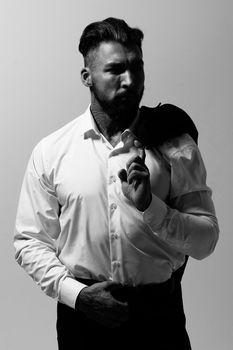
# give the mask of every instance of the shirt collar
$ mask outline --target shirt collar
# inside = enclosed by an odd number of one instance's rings
[[[83,135],[85,139],[88,138],[98,138],[98,140],[101,136],[101,134],[98,129],[91,112],[90,107],[90,103],[88,107],[82,116],[82,119],[79,125],[79,132],[82,137]]]
[[[98,129],[98,128],[92,115],[90,108],[90,103],[89,105],[82,117],[81,124],[80,122],[79,129],[80,135],[82,135],[85,139],[90,138],[95,139],[99,139],[103,136],[102,135]],[[137,121],[139,117],[139,111],[141,110],[138,110],[137,116],[130,126],[130,127],[123,131],[121,135],[121,141],[124,142],[125,136],[128,136],[132,131],[133,127]]]

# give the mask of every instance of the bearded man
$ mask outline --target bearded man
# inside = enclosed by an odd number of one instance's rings
[[[84,58],[84,67],[81,72],[82,83],[90,90],[90,104],[84,114],[40,141],[34,149],[28,164],[21,192],[16,222],[15,237],[16,260],[43,290],[48,295],[58,300],[57,315],[58,349],[75,349],[79,346],[109,348],[125,345],[134,348],[141,346],[157,349],[192,349],[186,329],[180,282],[174,275],[183,267],[188,256],[197,259],[203,259],[212,253],[218,239],[218,226],[210,189],[206,184],[206,170],[197,144],[188,129],[169,134],[169,122],[161,129],[161,110],[179,126],[177,119],[182,112],[173,105],[160,105],[154,110],[153,124],[145,124],[148,110],[140,106],[144,88],[144,66],[142,48],[143,32],[139,29],[129,27],[122,19],[108,18],[102,21],[92,23],[85,28],[80,39],[79,49]]]

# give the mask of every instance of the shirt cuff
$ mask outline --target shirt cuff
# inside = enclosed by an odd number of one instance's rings
[[[75,309],[75,303],[77,298],[79,294],[83,288],[87,287],[85,284],[81,283],[70,277],[66,277],[61,283],[61,285],[58,299],[61,303],[65,304],[70,307],[74,309]]]
[[[144,222],[154,230],[160,228],[165,217],[167,213],[167,206],[163,201],[153,194],[152,195],[152,199],[150,204],[148,208],[143,212],[142,213]]]

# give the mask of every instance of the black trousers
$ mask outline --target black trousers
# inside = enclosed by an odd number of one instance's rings
[[[122,347],[130,349],[137,349],[141,348],[145,349],[166,350],[190,350],[191,346],[185,326],[185,316],[183,308],[182,294],[180,282],[174,285],[174,281],[170,280],[164,284],[160,285],[155,284],[139,287],[127,287],[122,289],[121,294],[115,297],[121,300],[127,300],[129,305],[130,319],[121,326],[114,328],[108,328],[101,325],[94,321],[87,318],[84,313],[74,310],[67,306],[58,302],[57,309],[57,326],[58,346],[59,350],[99,348],[102,349],[109,349]]]

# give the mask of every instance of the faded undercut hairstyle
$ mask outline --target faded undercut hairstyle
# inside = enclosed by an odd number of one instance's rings
[[[130,28],[124,20],[110,17],[102,21],[94,22],[88,25],[84,30],[81,36],[79,44],[79,50],[84,58],[85,65],[88,64],[88,57],[90,53],[100,45],[100,43],[114,41],[119,43],[125,46],[138,46],[138,47],[142,53],[142,47],[143,33],[140,29],[136,28]]]

